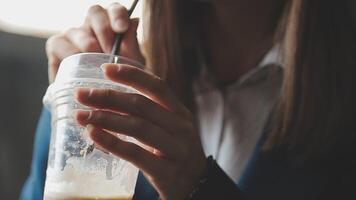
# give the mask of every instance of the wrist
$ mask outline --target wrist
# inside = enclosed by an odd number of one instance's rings
[[[198,182],[196,183],[194,188],[193,189],[189,194],[186,199],[187,200],[191,200],[195,199],[195,198],[199,192],[203,189],[206,184],[207,183],[209,174],[212,169],[214,164],[214,160],[212,156],[207,156],[205,163],[206,161],[205,167],[199,178]]]

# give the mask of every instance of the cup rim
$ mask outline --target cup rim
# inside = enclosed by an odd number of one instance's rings
[[[66,61],[76,57],[92,55],[91,56],[101,55],[99,56],[106,56],[108,57],[108,61],[113,59],[113,57],[116,57],[129,63],[133,63],[130,65],[143,69],[144,65],[139,62],[129,58],[122,56],[109,54],[105,53],[91,52],[87,52],[83,53],[79,53],[71,55],[65,58],[61,61],[61,64]],[[49,85],[42,100],[43,104],[47,107],[49,104],[50,99],[52,98],[54,94],[58,92],[61,88],[60,84],[59,83],[56,78],[54,82]],[[117,83],[107,80],[102,80],[102,82],[107,82],[111,84],[113,83],[114,84],[131,90],[137,92],[136,90],[129,86],[123,84]],[[98,81],[94,78],[81,78],[77,79],[77,80],[81,79],[89,82],[93,82]],[[68,83],[66,82],[61,82],[61,84]]]
[[[133,65],[142,69],[144,68],[144,64],[136,60],[123,56],[119,55],[115,55],[107,53],[93,52],[80,52],[82,53],[78,53],[70,55],[64,58],[61,62],[61,63],[68,59],[72,59],[70,58],[75,57],[83,55],[102,55],[110,57],[117,57],[121,59],[125,60],[136,65]]]

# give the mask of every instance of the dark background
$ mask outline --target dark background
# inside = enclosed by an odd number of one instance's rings
[[[36,125],[42,106],[42,97],[48,84],[47,73],[47,62],[45,54],[45,39],[6,33],[0,31],[0,195],[0,199],[9,200],[13,200],[18,199],[21,188],[25,180],[29,173],[32,154],[33,141]]]

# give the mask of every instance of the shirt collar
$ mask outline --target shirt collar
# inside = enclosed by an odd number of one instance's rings
[[[284,65],[282,65],[282,61],[281,50],[280,45],[276,45],[267,53],[259,64],[258,67],[263,67],[271,65],[277,65],[281,67]]]
[[[272,71],[276,68],[282,69],[282,60],[280,48],[280,45],[275,45],[263,58],[259,64],[254,68],[249,71],[237,80],[226,87],[233,88],[253,82],[260,80],[264,77],[268,76],[268,72],[273,68]],[[206,67],[202,67],[201,73],[197,79],[194,84],[194,90],[200,93],[209,91],[216,88],[215,80],[213,76],[209,72]]]

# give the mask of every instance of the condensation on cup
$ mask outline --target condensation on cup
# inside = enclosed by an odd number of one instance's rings
[[[108,88],[131,93],[138,93],[137,91],[127,86],[105,79],[103,72],[100,66],[113,60],[119,63],[142,67],[140,63],[123,57],[97,53],[82,53],[65,58],[61,63],[54,83],[50,85],[43,99],[45,107],[50,110],[52,117],[51,124],[52,130],[46,177],[44,196],[44,200],[78,200],[82,199],[89,200],[93,199],[112,200],[131,200],[133,196],[138,173],[138,169],[130,163],[117,157],[97,149],[84,131],[85,128],[79,125],[73,117],[73,111],[79,109],[90,110],[90,108],[79,104],[74,98],[74,92],[77,87],[100,88]],[[121,135],[120,138],[124,140],[134,142],[133,138],[127,138]]]

